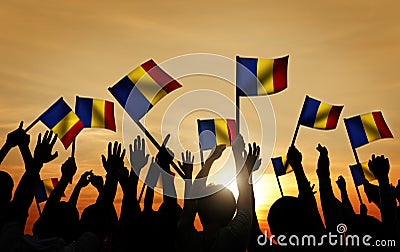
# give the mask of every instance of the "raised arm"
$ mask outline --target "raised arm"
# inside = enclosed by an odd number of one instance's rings
[[[181,153],[182,157],[182,162],[178,161],[178,163],[180,167],[184,174],[185,185],[185,189],[184,194],[185,199],[188,199],[190,196],[190,191],[193,183],[192,179],[193,169],[194,157],[191,152],[187,150],[185,154],[184,152]]]
[[[346,186],[346,182],[343,176],[340,175],[337,180],[336,183],[341,193],[341,199],[342,203],[350,212],[354,214],[355,213],[353,207],[351,203],[348,195]]]
[[[87,171],[82,174],[78,182],[75,186],[73,191],[70,197],[68,202],[76,207],[77,203],[81,189],[87,186],[90,182],[91,176],[93,176],[93,174],[92,170],[88,171]]]
[[[399,230],[399,224],[397,216],[396,207],[396,200],[393,194],[389,181],[388,175],[390,168],[389,160],[384,155],[378,156],[372,155],[372,157],[368,164],[369,168],[373,173],[378,180],[379,184],[380,196],[380,201],[381,209],[380,207],[382,221],[385,232],[388,238],[395,238],[398,242],[400,237]]]
[[[18,128],[7,135],[6,141],[3,145],[0,150],[0,165],[8,153],[12,148],[17,146],[25,148],[26,147],[29,149],[28,145],[24,144],[27,140],[29,145],[29,134],[28,136],[23,129],[23,122],[21,121]],[[24,160],[25,161],[26,161],[24,156],[23,154]]]
[[[118,181],[118,173],[124,169],[124,165],[125,149],[122,149],[122,145],[117,142],[114,142],[114,147],[111,142],[108,145],[108,153],[107,158],[102,154],[102,160],[103,166],[107,173],[105,183],[97,199],[96,204],[108,205],[112,205],[114,201],[117,189]]]
[[[28,211],[31,204],[33,200],[36,188],[40,180],[40,176],[39,173],[44,164],[51,161],[58,156],[56,153],[52,154],[52,151],[56,138],[57,137],[50,132],[47,130],[42,140],[41,135],[39,134],[37,143],[35,149],[35,154],[32,159],[32,156],[28,157],[30,155],[30,151],[26,152],[27,157],[27,161],[32,160],[25,164],[26,170],[19,183],[14,194],[14,197],[10,205],[11,210],[9,220],[12,221],[16,221],[25,226],[26,221],[28,216]],[[19,146],[23,149],[29,150],[28,144],[29,144],[29,141],[25,141],[23,146]],[[29,139],[29,137],[25,137],[25,139]]]

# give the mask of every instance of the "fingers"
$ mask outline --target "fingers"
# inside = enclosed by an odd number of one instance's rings
[[[101,156],[103,167],[106,167],[107,163],[106,161],[106,157],[103,155],[101,155]]]
[[[41,144],[41,133],[38,134],[37,144]]]
[[[110,141],[108,144],[108,156],[111,156],[112,143]]]
[[[140,140],[139,136],[138,135],[136,139],[134,139],[134,151],[137,151],[138,149],[138,143]]]
[[[144,151],[145,147],[145,139],[143,138],[141,142],[141,148],[140,149]]]
[[[43,143],[46,142],[49,134],[49,131],[46,131],[43,137]]]
[[[112,151],[113,150],[111,153],[111,155],[115,155],[117,153],[118,145],[117,141],[115,141],[114,144]]]
[[[167,144],[169,140],[170,136],[170,134],[167,134],[163,142],[162,146],[164,146],[164,148]]]
[[[130,155],[133,155],[133,148],[132,144],[129,145]]]
[[[22,129],[23,127],[23,121],[21,121],[19,125],[18,129]]]
[[[185,162],[186,161],[185,157],[184,152],[181,153],[182,161]],[[186,155],[187,157],[187,152]]]
[[[124,148],[120,157],[121,157],[122,160],[125,156],[126,152],[126,151]]]

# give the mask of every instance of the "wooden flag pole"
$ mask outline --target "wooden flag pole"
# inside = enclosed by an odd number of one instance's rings
[[[137,121],[135,121],[138,126],[144,133],[149,140],[153,143],[156,148],[160,151],[162,147],[161,147],[151,134],[144,126],[141,122]],[[173,159],[170,164],[181,177],[182,178],[184,178],[184,174],[180,168],[173,162]]]
[[[34,120],[29,126],[25,128],[25,132],[27,132],[35,125],[39,122],[39,118],[38,118]]]
[[[358,168],[361,169],[361,173],[362,172],[361,165],[361,164],[359,160],[358,155],[355,148],[352,148],[353,152],[357,165]],[[359,191],[358,186],[355,185],[357,194],[361,205],[362,203],[363,205],[363,203],[360,192]]]

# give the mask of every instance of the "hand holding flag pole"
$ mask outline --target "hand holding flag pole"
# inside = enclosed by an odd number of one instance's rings
[[[350,142],[357,165],[360,170],[362,165],[361,163],[360,163],[356,149],[357,148],[369,143],[373,141],[385,138],[394,138],[390,130],[383,117],[382,112],[378,111],[373,112],[367,113],[349,118],[345,118],[344,121],[349,138]],[[356,189],[361,204],[362,202],[361,197],[357,186],[356,184]]]

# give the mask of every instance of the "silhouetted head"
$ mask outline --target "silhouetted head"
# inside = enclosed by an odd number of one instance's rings
[[[290,196],[284,196],[273,203],[269,211],[267,219],[272,234],[276,235],[285,234],[297,234],[306,232],[313,223],[309,223],[310,219],[306,217],[308,214],[304,207],[302,203],[298,198]]]
[[[33,233],[41,239],[53,237],[57,237],[62,238],[68,243],[72,242],[76,238],[79,221],[79,215],[78,211],[75,206],[67,202],[57,202],[54,206],[50,208],[46,208],[42,215],[40,217],[35,223],[33,227]]]
[[[118,218],[117,214],[113,205],[108,206],[104,206],[97,204],[92,204],[85,208],[81,215],[80,226],[81,232],[90,232],[94,233],[98,235],[99,239],[103,240],[110,236],[115,229],[118,223]]]
[[[233,193],[222,185],[210,185],[205,188],[204,194],[206,195],[211,194],[205,197],[198,200],[198,214],[203,227],[206,225],[211,224],[222,226],[226,226],[232,219],[236,211],[236,201]]]
[[[9,204],[11,200],[12,196],[12,193],[14,185],[13,180],[9,173],[8,173],[4,171],[0,171],[0,206],[4,206]]]

